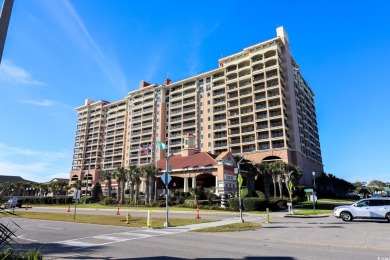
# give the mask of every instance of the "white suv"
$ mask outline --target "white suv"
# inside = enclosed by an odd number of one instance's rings
[[[336,218],[340,218],[345,221],[351,221],[355,218],[376,219],[387,219],[390,223],[390,198],[369,198],[367,199],[363,199],[349,206],[341,206],[335,207],[333,213]]]

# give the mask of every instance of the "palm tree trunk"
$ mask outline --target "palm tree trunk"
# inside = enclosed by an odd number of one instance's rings
[[[138,179],[136,182],[136,188],[137,186],[136,190],[135,199],[135,204],[138,205],[139,197],[140,184],[140,180]]]
[[[121,185],[121,190],[122,194],[121,199],[121,204],[125,204],[125,182],[126,181],[122,180]]]
[[[270,193],[270,180],[269,176],[265,175],[263,175],[264,185],[264,190],[265,200],[268,201],[269,201]]]
[[[276,193],[276,178],[274,174],[272,174],[272,179],[274,191],[274,193],[273,197],[276,198],[277,194]]]
[[[150,182],[149,177],[148,175],[145,179],[145,204],[149,204],[149,196],[150,194],[149,195],[150,190],[149,192],[150,188]]]
[[[131,182],[130,187],[129,194],[130,192],[130,203],[133,204],[134,202],[134,189],[135,185],[134,182]]]
[[[150,198],[150,202],[155,201],[155,192],[156,178],[157,177],[153,176],[152,175],[151,180],[150,187],[151,185],[150,191],[151,189]]]
[[[282,193],[283,193],[282,189],[283,189],[281,176],[279,174],[278,178],[278,182],[279,192],[279,197],[282,198]]]

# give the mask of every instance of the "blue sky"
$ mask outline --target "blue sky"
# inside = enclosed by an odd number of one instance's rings
[[[0,141],[0,175],[18,175],[30,180],[42,182],[57,177],[69,178],[77,114],[74,109],[83,104],[85,99],[116,101],[123,98],[130,91],[138,88],[140,80],[161,84],[167,76],[176,81],[216,68],[219,58],[238,52],[246,47],[274,37],[277,26],[284,26],[288,33],[292,52],[306,80],[316,94],[315,98],[325,172],[331,173],[350,182],[375,180],[390,181],[389,151],[390,142],[386,135],[390,128],[387,105],[390,92],[389,81],[390,40],[389,1],[229,1],[169,1],[85,0],[81,1],[51,0],[15,0],[0,71],[1,114]]]

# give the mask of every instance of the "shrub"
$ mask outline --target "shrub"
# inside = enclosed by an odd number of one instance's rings
[[[264,193],[260,191],[256,191],[256,193],[260,200],[265,200],[265,194]]]
[[[277,198],[270,198],[269,204],[268,205],[271,210],[276,210],[285,209],[287,206],[287,201],[285,199]]]
[[[261,210],[261,202],[259,198],[255,197],[248,197],[243,199],[243,207],[245,211],[257,211]]]
[[[235,211],[239,210],[239,198],[237,197],[233,198],[227,200],[228,206],[231,209]]]
[[[101,200],[101,204],[106,205],[110,205],[114,204],[114,199],[111,197],[104,197],[102,201]]]

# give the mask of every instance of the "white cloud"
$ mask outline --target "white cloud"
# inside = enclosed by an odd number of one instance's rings
[[[52,106],[54,102],[55,101],[49,100],[45,100],[47,99],[40,101],[24,100],[21,101],[24,103],[40,106]]]
[[[4,60],[1,65],[0,68],[0,80],[7,81],[13,83],[13,84],[29,86],[38,85],[44,85],[46,84],[33,78],[31,74],[29,72],[22,68],[15,65],[10,61],[8,60]]]
[[[41,151],[9,146],[0,142],[0,175],[5,175],[20,176],[25,179],[37,182],[45,182],[50,180],[55,177],[60,178],[68,178],[69,176],[71,153],[68,151]]]

